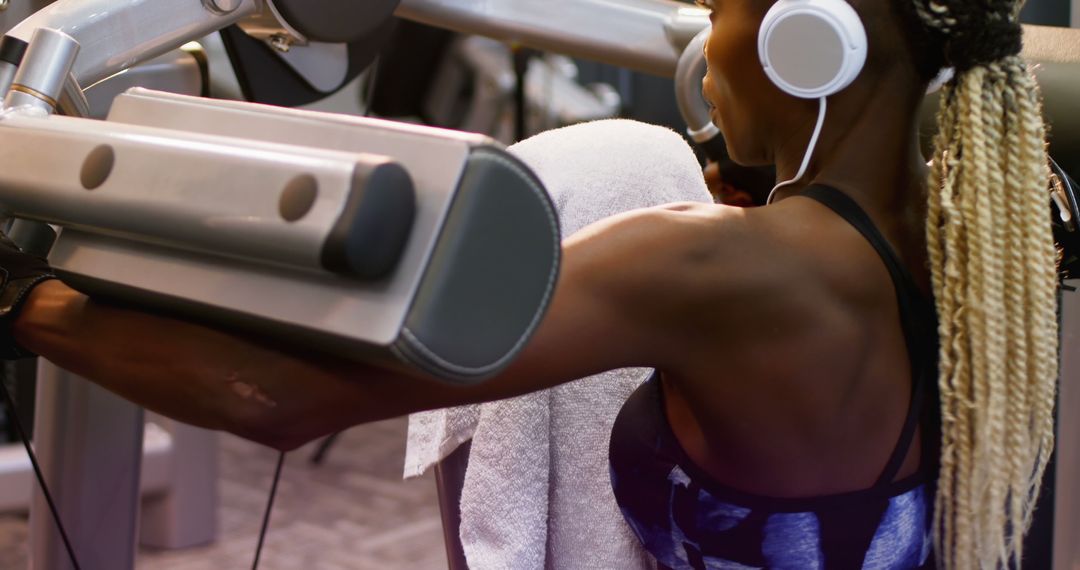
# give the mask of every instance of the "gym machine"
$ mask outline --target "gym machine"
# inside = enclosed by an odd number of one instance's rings
[[[712,154],[722,152],[699,92],[706,12],[671,0],[544,0],[386,0],[346,3],[335,0],[59,0],[29,17],[9,32],[0,51],[0,93],[7,93],[0,125],[0,203],[9,215],[62,228],[49,260],[68,283],[89,293],[197,315],[225,326],[260,331],[344,355],[459,382],[477,382],[506,366],[534,330],[548,304],[560,261],[557,220],[541,184],[529,170],[487,137],[388,122],[135,89],[118,96],[104,121],[90,120],[83,89],[232,24],[271,47],[314,86],[330,87],[344,77],[340,44],[370,39],[394,16],[676,78],[689,136]],[[43,363],[41,379],[51,392],[52,424],[39,429],[37,441],[75,551],[87,568],[133,568],[142,418],[137,409],[105,419],[67,373]],[[60,539],[37,497],[34,509],[32,557],[35,568],[71,568]],[[1059,497],[1069,498],[1080,461],[1059,462]],[[1069,66],[1080,58],[1074,34],[1048,40]],[[1058,510],[1058,530],[1080,526]],[[1079,558],[1062,548],[1059,569]],[[94,448],[91,439],[125,444]],[[1062,432],[1063,446],[1078,435]]]
[[[386,24],[398,2],[364,3],[362,8],[341,8],[339,2],[126,0],[60,0],[36,13],[9,31],[0,68],[0,91],[7,92],[0,128],[3,204],[8,215],[61,227],[49,260],[67,282],[89,293],[202,316],[222,325],[256,330],[343,354],[460,382],[475,382],[505,367],[535,328],[550,298],[558,268],[559,234],[555,215],[538,179],[486,137],[386,122],[136,90],[118,96],[104,121],[90,120],[82,89],[233,23],[285,55],[323,44],[321,58],[333,60],[336,43],[356,40]],[[39,375],[46,401],[35,439],[76,554],[87,567],[132,568],[142,420],[139,410],[107,411],[64,372],[44,362]],[[32,559],[36,568],[62,568],[71,565],[39,495],[34,504]],[[647,66],[674,65],[679,52],[662,23],[667,10],[679,16],[686,7],[663,1],[649,15],[629,5],[623,15],[656,27],[666,52]],[[332,86],[340,74],[307,75],[313,85]],[[611,57],[636,58],[630,49],[613,47]],[[694,34],[704,26],[704,13],[698,10]],[[303,59],[284,55],[299,69]]]

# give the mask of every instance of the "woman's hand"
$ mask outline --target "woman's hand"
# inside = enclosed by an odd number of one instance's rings
[[[712,195],[715,202],[731,206],[742,207],[752,207],[756,205],[750,193],[745,190],[740,189],[724,182],[720,169],[719,163],[710,161],[705,167],[703,172],[706,184],[709,191]]]
[[[56,278],[51,268],[44,259],[24,252],[7,236],[0,232],[0,360],[13,360],[35,355],[16,342],[14,331],[14,323],[32,291],[41,284]]]

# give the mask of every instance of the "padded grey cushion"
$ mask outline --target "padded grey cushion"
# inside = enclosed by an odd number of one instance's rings
[[[394,345],[395,352],[407,363],[439,377],[459,381],[474,381],[494,374],[506,366],[521,349],[537,327],[553,294],[560,260],[560,233],[556,213],[542,184],[528,168],[505,151],[492,147],[480,147],[473,149],[434,254],[425,274],[399,340]]]

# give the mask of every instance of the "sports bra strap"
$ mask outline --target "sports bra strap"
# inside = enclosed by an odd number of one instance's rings
[[[813,199],[829,208],[845,220],[864,236],[883,261],[889,273],[896,292],[901,324],[907,348],[912,377],[912,392],[907,415],[899,440],[878,481],[875,486],[886,485],[895,480],[907,455],[918,425],[926,392],[927,376],[930,372],[933,354],[924,335],[932,335],[936,332],[926,317],[933,309],[921,294],[913,278],[889,244],[862,208],[851,198],[837,189],[823,185],[812,185],[803,190],[800,195]]]

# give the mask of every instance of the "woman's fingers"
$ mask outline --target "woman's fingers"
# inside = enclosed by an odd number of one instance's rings
[[[718,162],[708,161],[703,171],[704,179],[708,190],[716,202],[722,202],[722,197],[723,183]]]
[[[744,207],[754,207],[755,203],[750,193],[746,191],[738,189],[730,185],[723,184],[719,196],[719,202],[729,206]]]
[[[718,163],[710,161],[706,165],[703,171],[704,178],[708,189],[716,202],[731,206],[744,207],[751,207],[755,205],[750,193],[746,191],[733,186],[724,182]]]

